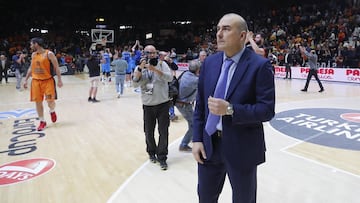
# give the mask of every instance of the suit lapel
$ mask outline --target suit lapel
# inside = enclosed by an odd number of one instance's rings
[[[250,53],[248,49],[245,49],[243,55],[242,55],[236,68],[230,83],[225,99],[228,100],[228,99],[231,95],[242,80],[243,77],[249,66],[249,53]]]
[[[214,67],[210,70],[206,70],[208,71],[207,75],[209,76],[205,78],[207,84],[209,84],[209,86],[208,86],[210,91],[209,93],[212,97],[214,94],[217,83],[217,81],[220,76],[222,65],[222,60],[223,52],[222,54],[218,54],[216,58],[213,61],[214,65],[210,67]]]

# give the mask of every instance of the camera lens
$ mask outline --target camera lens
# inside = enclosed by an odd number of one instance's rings
[[[152,58],[149,60],[149,64],[153,66],[156,66],[158,62],[157,58]]]

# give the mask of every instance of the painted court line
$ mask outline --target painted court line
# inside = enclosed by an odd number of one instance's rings
[[[295,141],[295,143],[293,143],[287,146],[280,149],[280,151],[292,156],[311,162],[324,167],[332,169],[334,171],[339,171],[346,174],[353,176],[357,178],[360,178],[360,176],[344,170],[337,168],[333,166],[316,161],[312,159],[310,159],[288,151],[286,150],[288,149],[303,143],[306,141],[318,136],[320,136],[317,134],[315,135],[303,140],[300,140],[296,138],[288,136],[285,134],[275,129],[269,124],[268,125],[269,127],[277,133],[282,135]]]
[[[151,162],[148,160],[143,164],[128,178],[126,180],[119,188],[115,191],[107,202],[108,203],[113,203],[114,199],[118,197],[118,196],[127,186],[147,165]],[[179,137],[179,138],[172,142],[169,146],[169,148],[171,148],[183,138],[181,137]]]

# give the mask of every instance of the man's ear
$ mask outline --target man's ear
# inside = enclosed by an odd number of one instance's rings
[[[242,40],[246,40],[247,36],[247,31],[241,31],[241,35],[240,33],[241,37],[240,35],[241,39]]]

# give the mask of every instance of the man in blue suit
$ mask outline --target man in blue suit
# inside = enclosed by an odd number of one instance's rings
[[[248,28],[245,20],[239,14],[229,13],[221,18],[217,26],[217,40],[218,52],[207,57],[202,65],[199,78],[198,91],[194,115],[193,136],[193,155],[198,164],[198,194],[200,203],[213,203],[217,202],[223,186],[227,174],[232,188],[233,203],[256,203],[257,175],[257,166],[265,161],[265,145],[263,123],[272,119],[275,113],[275,96],[274,75],[269,60],[257,54],[251,49],[245,47]],[[221,82],[226,69],[225,60],[231,60],[228,72],[224,77],[226,82]],[[223,96],[217,95],[221,85],[225,88]],[[217,122],[211,123],[214,117]]]

